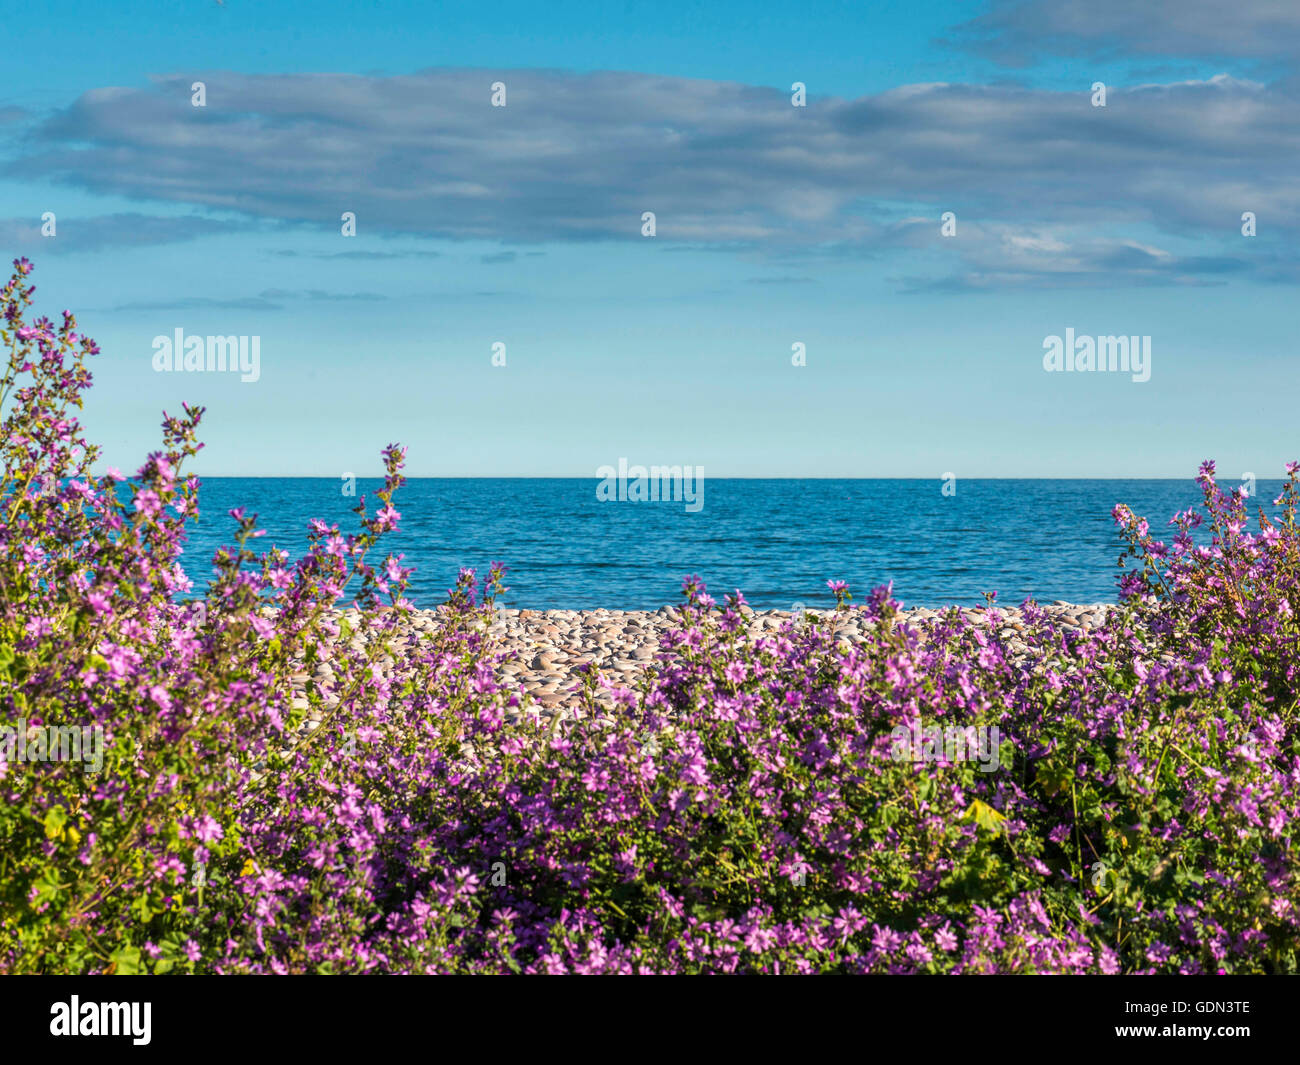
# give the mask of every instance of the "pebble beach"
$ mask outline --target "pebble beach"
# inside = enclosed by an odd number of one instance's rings
[[[637,689],[644,669],[653,664],[665,632],[681,626],[677,607],[663,606],[656,610],[561,610],[499,609],[488,630],[503,655],[497,674],[499,680],[527,694],[527,709],[545,718],[565,717],[581,704],[579,667],[598,663],[603,681],[597,701],[612,706],[611,688]],[[1020,608],[959,608],[970,623],[981,626],[995,624],[1015,656],[1028,653],[1017,635],[1025,630]],[[1089,631],[1102,625],[1111,605],[1057,603],[1041,608],[1059,627]],[[779,630],[795,616],[791,611],[743,609],[747,633],[752,639]],[[439,609],[415,610],[398,624],[397,641],[407,634],[433,631],[442,623]],[[326,710],[333,701],[328,693],[333,669],[325,662],[311,676],[304,672],[294,674],[295,694],[305,708],[304,690],[312,679],[324,688]],[[851,646],[865,640],[863,615],[856,610],[843,615],[837,635]],[[900,610],[900,622],[922,625],[944,613],[943,609],[916,607]],[[344,610],[354,634],[351,638],[358,647],[377,636],[357,626],[358,613]],[[392,656],[380,658],[382,670],[396,668]],[[809,610],[802,613],[818,615],[834,611]]]

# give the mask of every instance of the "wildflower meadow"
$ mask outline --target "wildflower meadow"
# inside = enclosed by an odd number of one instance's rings
[[[406,628],[408,570],[382,543],[399,526],[404,448],[386,447],[384,489],[358,505],[353,530],[313,523],[307,552],[260,551],[258,517],[235,509],[238,537],[215,556],[212,582],[194,589],[179,562],[203,492],[186,467],[199,449],[200,407],[163,416],[160,447],[129,474],[99,464],[78,420],[98,350],[70,314],[32,318],[31,264],[22,259],[0,295],[5,366],[0,382],[0,726],[0,971],[7,973],[1095,973],[1294,973],[1300,960],[1300,728],[1297,724],[1300,659],[1300,466],[1294,462],[1272,518],[1202,465],[1199,492],[1162,540],[1144,518],[1116,505],[1119,604],[1095,630],[1062,629],[1031,602],[1024,606],[1026,656],[1013,655],[998,628],[953,609],[922,625],[904,621],[887,587],[860,594],[830,580],[835,609],[795,617],[757,638],[745,631],[740,592],[715,600],[697,578],[686,578],[678,619],[634,689],[617,689],[613,710],[597,705],[598,668],[583,675],[587,714],[544,722],[498,671],[503,654],[490,629],[507,573],[464,571],[431,629]],[[995,738],[979,761],[931,743],[927,757],[898,757],[897,729]],[[855,615],[869,637],[850,643],[840,630]],[[99,755],[70,757],[72,739]]]

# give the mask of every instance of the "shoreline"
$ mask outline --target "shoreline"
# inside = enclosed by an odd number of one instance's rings
[[[677,607],[664,606],[652,611],[599,608],[588,610],[532,610],[525,608],[497,608],[496,619],[486,630],[507,654],[496,670],[497,681],[523,690],[543,718],[562,716],[580,705],[578,667],[598,660],[604,679],[598,701],[612,707],[611,688],[622,687],[636,691],[644,669],[654,663],[663,634],[679,624]],[[1100,627],[1114,604],[1075,604],[1060,602],[1040,607],[1058,626],[1085,631]],[[742,630],[749,639],[776,632],[796,615],[789,610],[741,608],[747,621]],[[1013,653],[1028,649],[1016,636],[1025,630],[1020,607],[994,607],[1001,619],[1000,629]],[[413,609],[409,618],[390,639],[437,629],[443,608]],[[860,613],[850,609],[839,636],[853,646],[865,641]],[[953,608],[914,607],[899,610],[900,622],[922,624]],[[957,607],[970,622],[984,624],[988,607]],[[333,674],[327,662],[318,667],[313,681],[328,684]],[[306,673],[295,674],[294,696],[301,699],[309,679]],[[370,642],[371,634],[354,628],[350,641]],[[352,608],[336,611],[342,619],[359,619],[359,612]],[[802,611],[819,616],[835,613],[835,607]]]
[[[654,660],[662,634],[677,624],[675,608],[663,606],[656,611],[620,611],[601,609],[589,611],[499,611],[501,617],[488,629],[517,653],[498,671],[516,679],[545,707],[564,706],[571,701],[561,690],[577,682],[576,667],[599,658],[607,680],[634,690],[641,671]],[[1088,630],[1102,625],[1109,604],[1066,604],[1042,608],[1061,625]],[[796,614],[790,611],[741,609],[749,621],[743,630],[751,639],[778,630]],[[851,645],[865,641],[859,616],[850,610],[840,636]],[[1015,649],[1015,631],[1023,631],[1020,608],[996,608],[1003,618],[1003,629],[1011,629],[1011,647]],[[899,611],[900,622],[918,623],[943,614],[942,610],[918,607]],[[983,622],[987,608],[960,608],[965,618]],[[833,608],[804,611],[821,617],[835,612]]]

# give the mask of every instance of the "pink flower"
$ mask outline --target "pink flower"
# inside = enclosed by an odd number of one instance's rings
[[[135,509],[148,517],[156,516],[162,508],[162,504],[158,494],[151,489],[146,489],[137,493],[134,501]]]

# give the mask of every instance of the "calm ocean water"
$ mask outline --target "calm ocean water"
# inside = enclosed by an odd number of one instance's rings
[[[698,573],[716,597],[739,587],[754,607],[826,606],[832,602],[825,580],[846,579],[859,599],[870,587],[893,580],[895,597],[909,605],[978,604],[987,589],[1012,606],[1031,594],[1041,601],[1113,602],[1120,544],[1109,513],[1116,502],[1127,502],[1159,532],[1175,512],[1200,503],[1199,487],[1189,480],[960,480],[955,495],[944,497],[939,480],[705,480],[703,510],[689,514],[681,502],[599,502],[593,479],[411,479],[395,497],[403,528],[388,541],[415,569],[410,597],[418,607],[440,603],[462,565],[485,570],[492,559],[508,565],[507,607],[650,609],[679,601],[682,576]],[[258,549],[276,545],[298,556],[306,546],[305,528],[312,516],[354,531],[356,499],[343,496],[339,479],[208,478],[200,489],[201,521],[190,537],[184,563],[196,585],[208,578],[213,550],[230,539],[234,524],[226,512],[239,504],[260,515]],[[1269,514],[1282,482],[1259,481],[1257,496]],[[356,490],[372,503],[379,480],[358,480]]]

